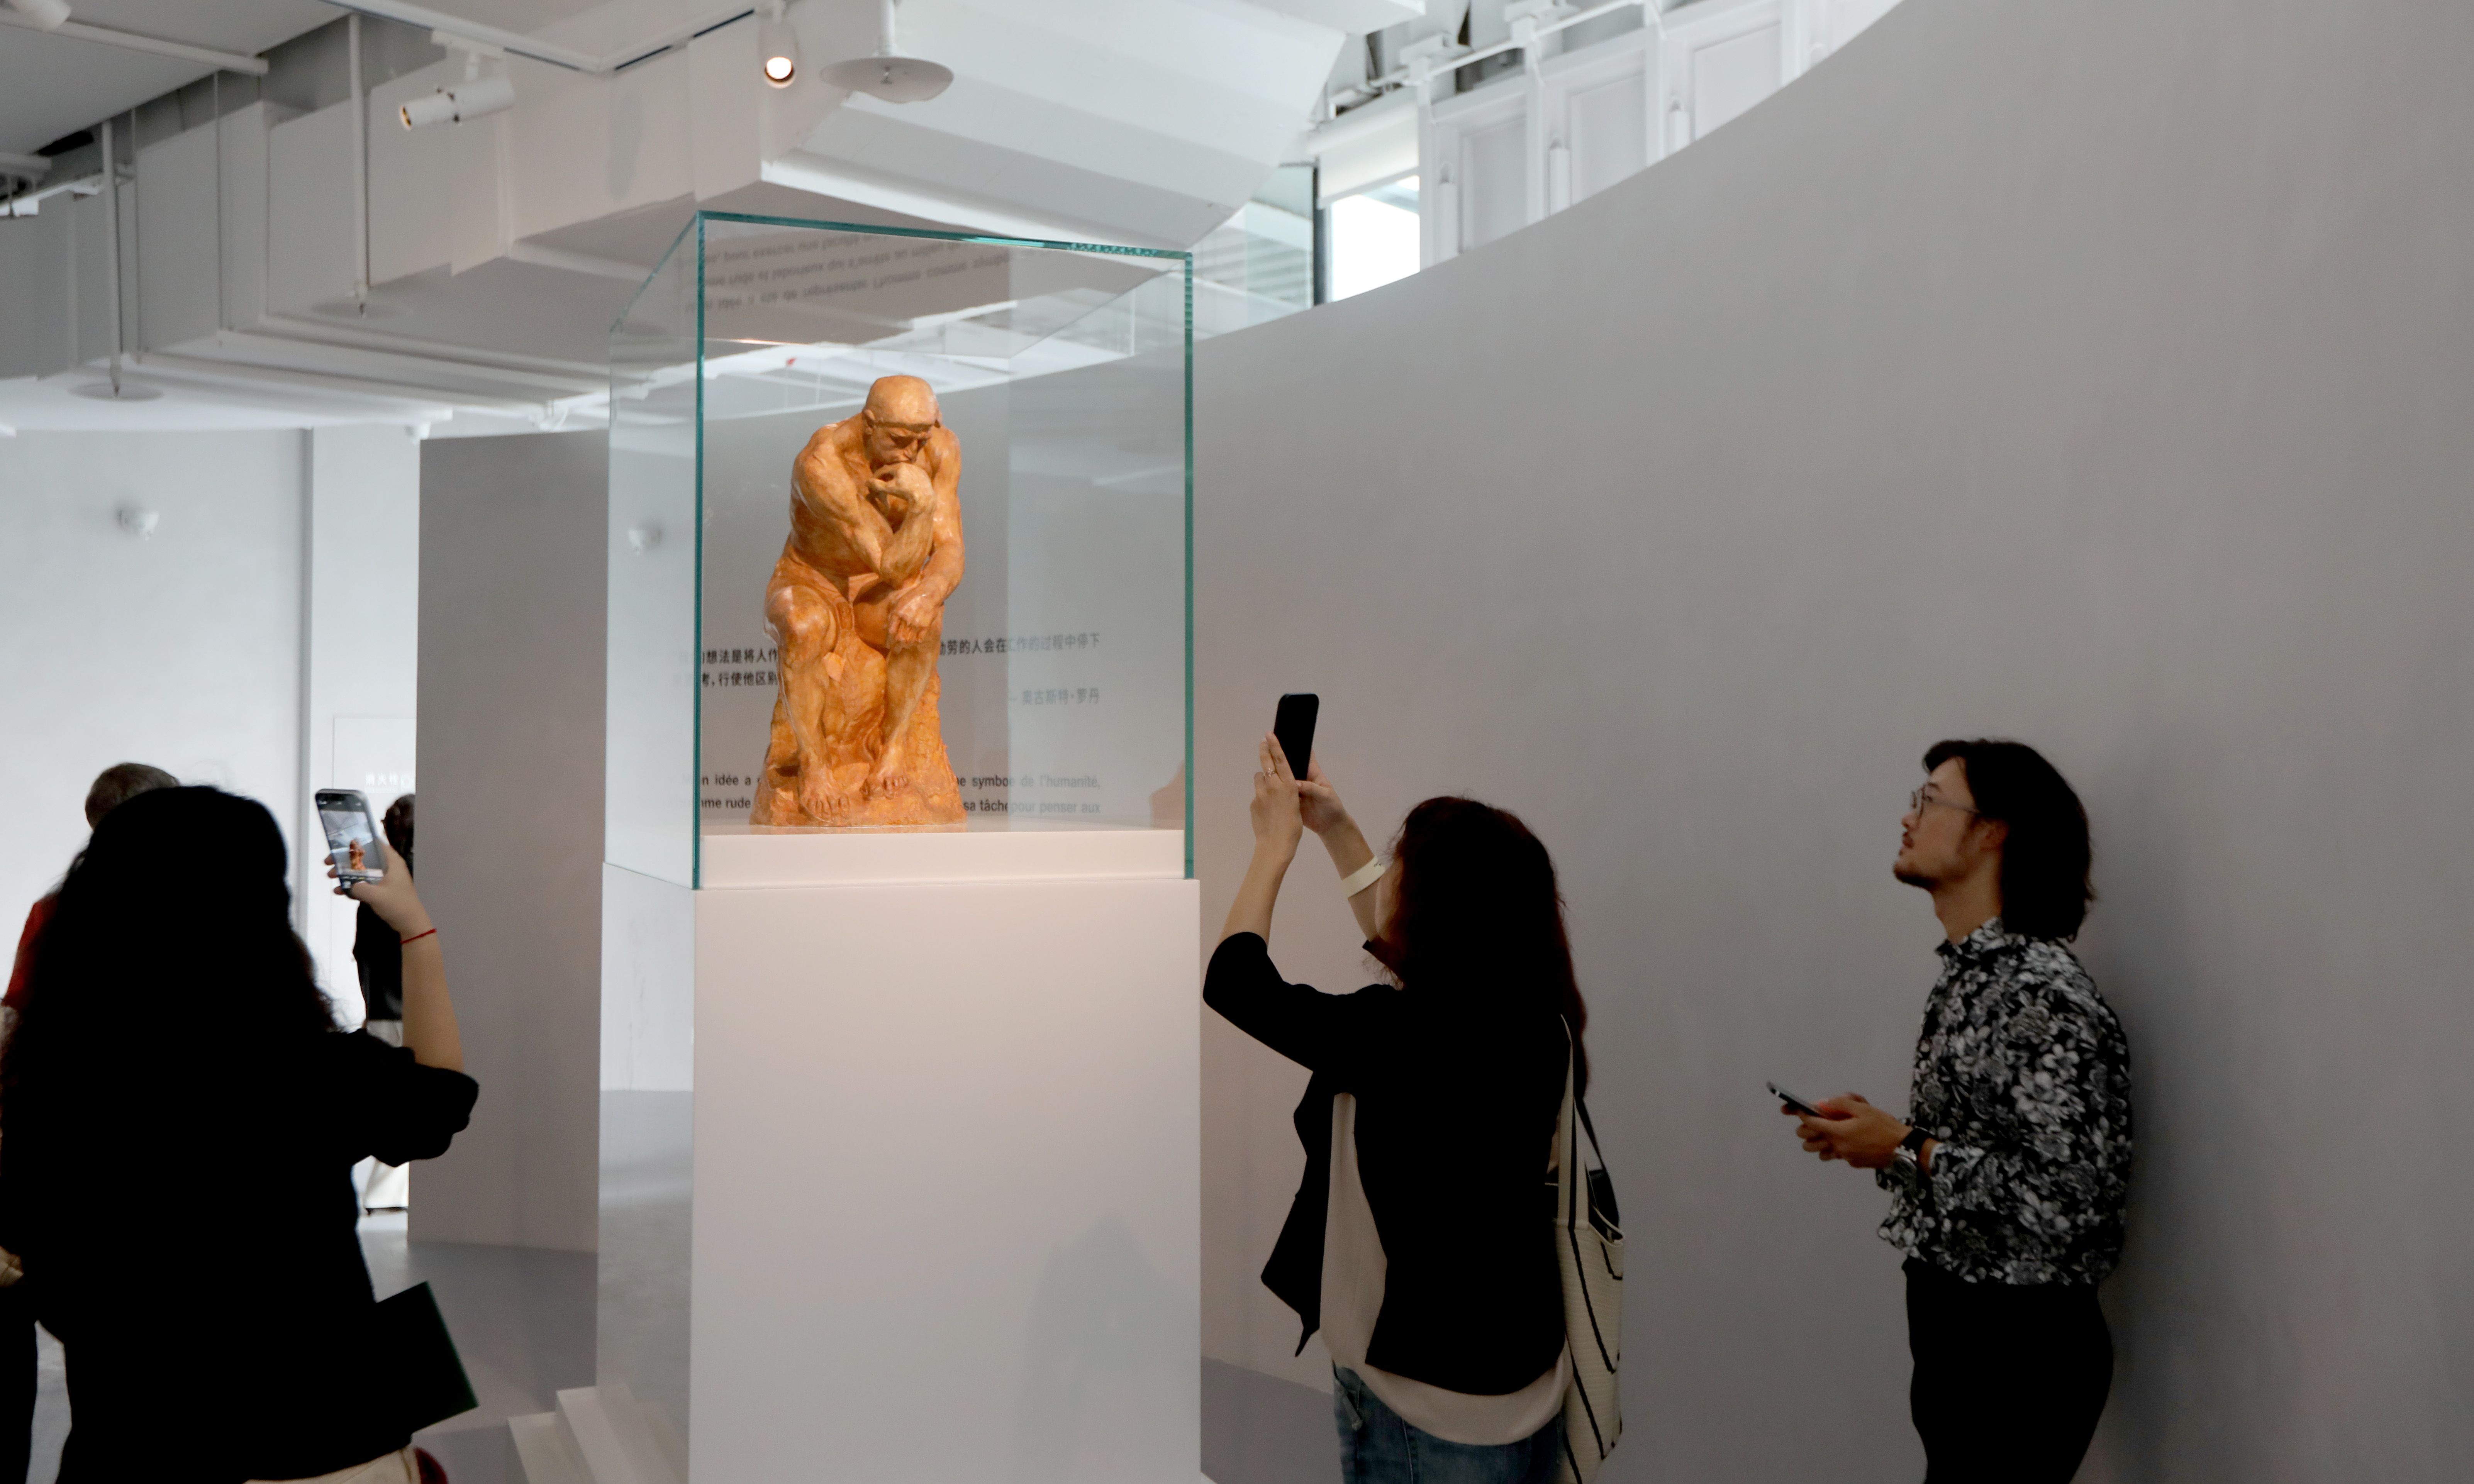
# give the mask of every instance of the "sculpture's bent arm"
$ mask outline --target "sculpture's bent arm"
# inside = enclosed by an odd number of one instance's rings
[[[890,587],[910,589],[931,562],[940,537],[931,514],[938,499],[931,474],[915,466],[904,466],[894,470],[890,483],[901,489],[910,504],[903,520],[885,544],[883,558],[876,570]]]
[[[958,439],[947,429],[938,429],[934,445],[939,457],[933,477],[934,491],[932,514],[934,546],[929,562],[918,582],[921,590],[932,592],[939,605],[958,587],[963,574],[965,556],[958,499],[959,457]]]
[[[927,561],[889,612],[888,637],[897,642],[920,642],[940,626],[942,606],[961,581],[965,559],[958,497],[959,452],[951,431],[940,430],[936,436],[939,458],[932,477],[934,492],[927,520],[912,522],[927,527],[934,541]],[[912,523],[907,523],[903,534],[908,536]]]
[[[871,502],[829,443],[819,450],[820,436],[794,463],[794,496],[837,528],[837,534],[864,562],[868,570],[883,572],[887,561],[886,548],[894,534],[890,525]]]

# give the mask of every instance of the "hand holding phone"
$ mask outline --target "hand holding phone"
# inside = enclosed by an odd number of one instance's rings
[[[325,789],[316,793],[316,805],[328,846],[328,857],[339,882],[349,884],[384,879],[386,855],[377,823],[364,795],[355,790]]]

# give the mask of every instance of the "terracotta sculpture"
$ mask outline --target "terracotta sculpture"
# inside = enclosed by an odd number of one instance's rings
[[[943,606],[962,577],[964,554],[958,495],[959,449],[926,381],[897,374],[877,379],[860,414],[816,431],[793,464],[789,535],[765,594],[766,624],[779,648],[779,692],[751,824],[778,826],[873,826],[959,824],[964,811],[940,732],[937,668]]]

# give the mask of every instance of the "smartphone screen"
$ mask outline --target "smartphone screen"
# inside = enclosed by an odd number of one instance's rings
[[[1319,710],[1319,696],[1314,693],[1291,693],[1280,696],[1275,715],[1274,737],[1288,762],[1293,776],[1305,778],[1312,757],[1312,748]]]
[[[379,830],[365,797],[355,790],[320,790],[316,796],[316,804],[328,846],[328,854],[341,881],[352,882],[382,879],[384,853],[378,844]]]

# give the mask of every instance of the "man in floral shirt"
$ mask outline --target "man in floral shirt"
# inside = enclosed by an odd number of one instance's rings
[[[1925,755],[1928,782],[1911,797],[1895,874],[1930,894],[1947,937],[1917,1047],[1909,1119],[1904,1122],[1853,1093],[1819,1104],[1820,1118],[1788,1110],[1809,1152],[1872,1171],[1893,1201],[1880,1234],[1904,1253],[1913,1375],[1910,1409],[1928,1454],[1928,1484],[2064,1484],[2076,1472],[2103,1406],[2113,1368],[2110,1338],[2094,1292],[2120,1257],[2131,1147],[2127,1042],[2119,1022],[2069,947],[2091,900],[2086,816],[2075,794],[2044,758],[2021,743],[1978,740],[1940,742]]]

